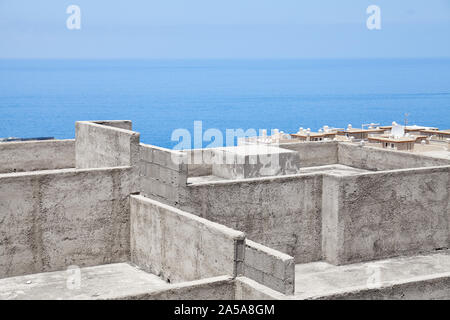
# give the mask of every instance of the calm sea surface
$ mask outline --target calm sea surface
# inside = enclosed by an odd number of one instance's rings
[[[171,140],[172,131],[178,128],[185,128],[192,131],[194,120],[203,120],[203,129],[216,128],[223,131],[227,128],[278,129],[293,133],[301,126],[315,130],[324,125],[343,127],[350,123],[355,127],[370,122],[389,124],[393,121],[404,122],[404,113],[409,113],[409,123],[450,129],[450,59],[425,60],[172,60],[111,60],[107,61],[73,60],[0,60],[0,137],[24,137],[53,136],[57,138],[74,138],[74,121],[80,120],[129,119],[133,121],[135,130],[141,132],[141,142],[167,147],[177,144]]]

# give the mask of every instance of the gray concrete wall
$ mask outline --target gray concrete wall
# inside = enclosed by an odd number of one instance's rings
[[[141,193],[156,200],[173,205],[178,205],[180,194],[186,189],[188,170],[185,162],[186,154],[181,152],[149,145],[140,144],[140,167]]]
[[[450,247],[450,166],[442,167],[408,169],[386,172],[372,173],[341,177],[329,177],[324,180],[324,184],[330,188],[327,193],[332,195],[328,200],[324,199],[323,213],[324,225],[324,255],[327,261],[334,264],[343,264],[380,259],[400,255],[409,255]]]
[[[147,271],[155,274],[172,283],[195,280],[222,275],[228,275],[235,276],[242,273],[242,267],[244,256],[244,241],[245,237],[243,233],[236,231],[142,196],[131,196],[131,258],[132,262]]]
[[[440,277],[419,277],[414,280],[416,281],[398,282],[394,283],[377,288],[368,289],[368,288],[321,297],[316,297],[317,300],[450,300],[450,272]]]
[[[292,175],[300,173],[300,165],[299,154],[294,151],[280,148],[270,145],[257,144],[255,145],[245,145],[234,147],[229,147],[214,149],[213,154],[214,162],[212,166],[212,172],[214,176],[230,179],[241,179],[265,177],[288,175]]]
[[[229,276],[220,276],[218,277],[210,278],[174,284],[170,289],[164,289],[157,291],[149,292],[138,295],[126,296],[119,297],[116,299],[125,300],[202,300],[233,300],[235,296],[235,284],[233,278]]]
[[[249,240],[246,240],[244,266],[244,276],[254,280],[272,289],[284,294],[291,295],[294,293],[295,274],[295,262],[293,257],[264,246]]]
[[[0,278],[65,269],[70,265],[86,266],[125,261],[129,260],[129,212],[128,195],[137,189],[130,175],[131,168],[119,168],[91,169],[89,170],[64,169],[37,173],[0,174]]]
[[[235,294],[234,299],[237,300],[283,300],[287,298],[287,296],[271,289],[249,278],[245,277],[237,277],[235,280]]]
[[[115,167],[120,166],[136,166],[139,161],[139,143],[140,137],[139,133],[107,125],[103,125],[91,122],[76,122],[76,138],[75,149],[76,167],[80,169],[89,168]]]
[[[300,167],[305,167],[338,164],[338,143],[334,141],[326,142],[298,142],[292,141],[290,142],[282,143],[274,146],[298,152],[299,160],[298,160]],[[213,168],[212,164],[214,160],[212,153],[220,148],[213,148],[209,149],[201,149],[185,150],[190,160],[188,167],[188,176],[191,177],[204,176],[213,174]]]
[[[207,219],[246,233],[247,238],[279,251],[295,257],[296,263],[316,261],[321,259],[321,217],[322,195],[322,174],[308,174],[303,175],[215,182],[211,183],[201,183],[189,185],[185,196],[179,205],[182,209]]]
[[[152,291],[134,295],[119,296],[114,299],[127,300],[275,300],[286,299],[285,295],[266,287],[246,277],[239,277],[235,278],[228,276],[220,276],[211,278],[179,283],[171,285],[169,289],[163,289],[156,291]]]
[[[0,143],[0,173],[19,172],[41,170],[48,170],[66,168],[71,168],[75,167],[75,140],[44,140],[42,141],[8,142]]]
[[[401,169],[450,165],[450,160],[442,159],[411,153],[365,146],[361,147],[357,145],[348,143],[339,143],[338,152],[339,163],[345,165],[363,169],[377,171]]]
[[[188,162],[188,177],[192,177],[205,176],[212,175],[212,163],[213,159],[212,152],[213,149],[193,149],[191,150],[186,150],[185,152],[189,161]]]
[[[303,167],[317,166],[334,164],[338,164],[338,143],[334,141],[330,141],[328,142],[296,142],[282,143],[278,145],[281,148],[297,151],[299,155],[300,159],[300,166]]]

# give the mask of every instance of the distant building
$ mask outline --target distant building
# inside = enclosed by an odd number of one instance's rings
[[[301,133],[291,134],[291,137],[296,140],[305,141],[311,141],[315,142],[320,141],[324,141],[325,139],[329,139],[331,140],[335,138],[337,133],[335,132],[322,133],[318,132],[312,132],[308,133],[304,132],[305,133]]]
[[[391,149],[400,150],[402,151],[407,150],[409,151],[414,149],[414,146],[416,142],[416,137],[403,137],[399,138],[389,137],[368,137],[368,141],[374,143],[380,143],[383,148],[387,148]]]
[[[450,130],[441,130],[443,131],[437,130],[420,130],[420,133],[427,136],[428,137],[435,137],[439,140],[443,140],[448,139],[450,138]]]

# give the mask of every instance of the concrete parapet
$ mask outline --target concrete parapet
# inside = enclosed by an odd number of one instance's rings
[[[115,299],[145,300],[233,300],[235,297],[235,282],[232,276],[219,276],[210,278],[203,279],[179,283],[174,284],[166,288],[134,295],[120,296]]]
[[[450,272],[439,276],[423,277],[418,277],[413,281],[395,282],[391,284],[382,286],[378,288],[362,288],[359,290],[355,290],[348,292],[343,292],[321,297],[315,297],[314,300],[425,300],[450,300]]]
[[[203,278],[224,275],[236,276],[242,273],[242,266],[244,258],[244,233],[236,231],[150,199],[141,196],[133,195],[130,200],[131,212],[131,261],[145,270],[153,273],[172,283],[177,282],[196,280]]]
[[[322,208],[323,226],[323,250],[325,259],[329,262],[335,264],[346,264],[356,262],[374,260],[401,255],[410,255],[450,247],[449,237],[450,187],[450,166],[424,168],[406,169],[383,172],[361,174],[350,176],[324,176],[324,196]]]
[[[19,172],[42,170],[51,170],[56,169],[71,168],[75,167],[75,140],[45,140],[41,141],[35,141],[13,142],[0,143],[0,173]]]
[[[434,253],[398,257],[340,266],[331,265],[325,262],[319,262],[296,265],[296,288],[295,299],[368,299],[372,300],[385,299],[405,300],[416,299],[450,299],[450,282],[450,256],[448,250],[440,250]]]
[[[295,262],[293,257],[264,246],[246,239],[244,267],[244,274],[245,276],[254,280],[261,284],[284,294],[290,295],[294,293],[295,275]]]
[[[265,286],[247,277],[237,277],[235,280],[235,300],[281,300],[289,297]]]
[[[117,167],[113,168],[79,170],[73,169],[7,174],[0,174],[0,278],[42,272],[61,270],[71,265],[86,266],[127,261],[129,257],[129,207],[128,198],[129,194],[137,191],[137,187],[131,176],[131,167]]]
[[[284,176],[203,183],[199,184],[188,185],[186,194],[180,204],[180,208],[194,214],[237,230],[242,230],[252,240],[295,257],[296,264],[320,260],[322,256],[321,242],[322,173],[291,176]]]
[[[345,165],[368,170],[379,171],[426,167],[450,165],[450,160],[443,159],[405,152],[393,150],[389,150],[373,147],[366,146],[362,147],[351,143],[338,143],[338,155],[339,163]]]
[[[180,152],[149,145],[140,144],[140,161],[139,166],[141,186],[141,193],[143,194],[169,204],[174,205],[178,204],[179,200],[179,196],[186,186],[187,182],[187,176],[188,172],[186,161],[186,153]]]
[[[192,177],[205,176],[212,175],[212,163],[213,159],[212,150],[214,149],[193,149],[191,150],[186,150],[185,153],[187,154],[188,162],[188,177]]]
[[[115,167],[118,166],[137,166],[139,159],[139,146],[140,134],[136,132],[124,129],[116,126],[123,126],[122,121],[112,126],[110,122],[103,124],[85,121],[80,121],[76,123],[76,141],[75,145],[76,167],[80,169],[89,168]]]
[[[338,164],[338,142],[334,141],[330,141],[328,142],[294,142],[280,143],[279,146],[280,148],[292,150],[298,152],[300,165],[302,167],[320,166],[325,165]]]

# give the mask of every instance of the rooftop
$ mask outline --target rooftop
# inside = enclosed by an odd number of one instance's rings
[[[418,144],[413,152],[378,148],[370,144],[335,141],[308,142],[285,139],[272,144],[239,146],[234,147],[177,151],[140,143],[140,134],[132,130],[131,121],[84,121],[76,123],[76,139],[0,143],[0,298],[5,299],[301,299],[398,299],[413,298],[450,299],[449,240],[450,157],[445,141],[430,139],[428,144]],[[224,153],[233,155],[231,162],[220,162]]]

